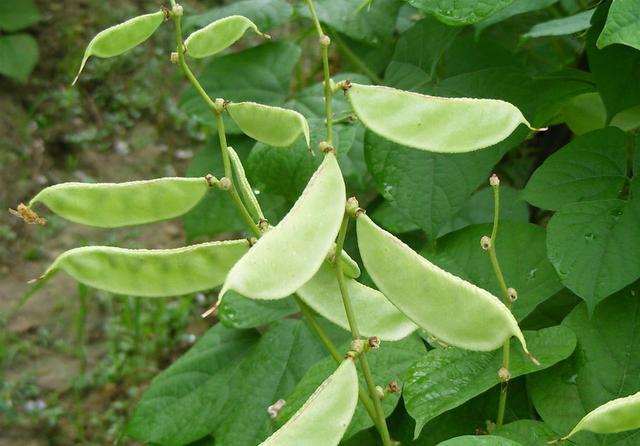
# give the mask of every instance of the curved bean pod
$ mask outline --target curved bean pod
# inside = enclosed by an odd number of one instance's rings
[[[287,147],[294,143],[300,135],[304,135],[307,147],[310,147],[309,125],[304,116],[293,110],[250,102],[243,102],[235,103],[226,104],[226,108],[233,120],[245,134],[256,140],[272,146],[281,147]]]
[[[114,247],[98,246],[75,248],[60,255],[44,274],[43,279],[61,270],[67,273],[79,282],[95,288],[118,294],[146,297],[163,297],[181,295],[214,288],[222,284],[229,270],[249,249],[249,243],[245,240],[234,240],[205,243],[181,248],[152,250],[142,249],[127,249]]]
[[[524,337],[515,319],[509,310],[499,299],[488,292],[470,283],[439,268],[418,254],[394,236],[376,225],[366,214],[360,214],[357,219],[358,246],[366,269],[378,287],[392,303],[419,326],[446,344],[470,350],[483,351],[491,351],[501,347],[507,339],[517,336],[525,351],[529,355]]]
[[[228,149],[230,160],[238,182],[238,188],[245,200],[249,212],[255,220],[261,220],[265,219],[264,215],[246,175],[243,165],[237,153],[233,148],[229,146]]]
[[[293,207],[280,223],[265,233],[250,250],[231,270],[220,294],[222,297],[227,290],[231,289],[247,297],[257,299],[277,299],[287,297],[305,284],[318,271],[337,236],[344,212],[346,196],[343,178],[334,153],[328,153],[310,180],[302,194]]]
[[[247,29],[253,29],[257,34],[268,38],[268,36],[260,32],[256,25],[246,17],[238,15],[233,15],[215,21],[201,29],[194,32],[185,40],[184,44],[188,55],[194,58],[204,58],[215,54],[229,47],[241,38],[245,33]]]
[[[97,34],[90,42],[85,51],[80,68],[73,82],[74,85],[79,77],[87,61],[92,55],[103,58],[113,57],[121,54],[141,44],[151,36],[165,19],[165,14],[162,10],[157,12],[143,15],[128,20],[122,23],[106,29]]]
[[[344,360],[334,373],[322,383],[299,410],[278,430],[258,446],[289,446],[293,445],[316,446],[334,446],[338,445],[348,426],[354,414],[358,398],[358,379],[354,361],[349,358]]]
[[[345,276],[345,280],[360,332],[364,337],[377,336],[383,340],[396,341],[404,338],[417,329],[416,325],[405,316],[378,291]],[[297,291],[298,296],[308,305],[323,317],[350,332],[350,327],[346,315],[334,267],[325,262],[311,280]]]
[[[177,217],[187,212],[198,203],[217,180],[213,177],[201,178],[162,178],[151,180],[120,183],[64,183],[45,188],[30,201],[29,208],[37,203],[42,203],[55,213],[70,221],[96,227],[109,228],[148,223]]]
[[[356,279],[360,276],[361,272],[358,264],[343,250],[341,253],[340,260],[342,263],[342,265],[345,276]]]
[[[583,417],[568,435],[562,438],[563,440],[567,439],[580,431],[584,430],[600,434],[607,434],[621,432],[636,429],[640,429],[640,391],[638,393],[625,397],[615,399],[604,404],[598,407]]]
[[[508,102],[492,99],[450,98],[429,96],[382,86],[350,84],[347,95],[356,114],[361,122],[372,131],[389,140],[410,147],[431,152],[455,153],[472,151],[493,145],[507,138],[520,124],[524,124],[533,130],[543,130],[532,128],[518,108]]]

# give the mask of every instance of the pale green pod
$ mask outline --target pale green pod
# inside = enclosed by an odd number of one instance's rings
[[[345,276],[345,281],[359,330],[364,337],[377,336],[383,340],[396,341],[404,338],[417,329],[415,325],[378,291]],[[323,317],[346,330],[351,331],[346,315],[336,275],[335,267],[325,262],[311,280],[297,291],[298,296],[310,307]]]
[[[493,99],[451,98],[429,96],[382,86],[361,85],[353,83],[347,91],[347,95],[357,116],[364,126],[388,140],[410,147],[431,152],[456,153],[471,151],[494,145],[508,137],[522,123],[534,130],[525,118],[517,107],[505,101]]]
[[[106,29],[97,34],[90,42],[85,51],[80,68],[73,82],[75,84],[87,61],[92,56],[107,58],[117,56],[141,44],[151,36],[165,19],[165,14],[162,10],[158,12],[142,15],[128,20],[122,23]]]
[[[238,179],[238,187],[244,199],[250,214],[256,220],[261,220],[265,219],[264,215],[246,175],[243,165],[237,153],[232,147],[228,147],[229,156],[237,179]]]
[[[188,55],[194,58],[204,58],[215,54],[227,48],[232,45],[244,35],[247,29],[252,29],[258,34],[268,38],[268,36],[260,32],[256,25],[246,17],[238,15],[233,15],[215,21],[203,28],[194,32],[185,40],[184,44]]]
[[[285,147],[292,145],[303,134],[308,148],[310,146],[309,125],[304,116],[293,110],[250,102],[243,102],[235,103],[231,102],[225,106],[232,119],[245,134],[256,140],[272,146]]]
[[[64,271],[79,282],[95,288],[118,294],[146,297],[161,297],[181,295],[214,288],[221,285],[230,269],[249,249],[249,243],[245,240],[211,242],[174,249],[149,250],[145,249],[127,249],[114,247],[98,246],[75,248],[60,255],[45,273],[44,278],[60,270]]]
[[[496,297],[487,291],[441,269],[418,254],[393,235],[379,227],[364,213],[357,217],[357,232],[359,249],[366,269],[382,293],[410,319],[437,339],[449,345],[476,351],[490,351],[499,348],[512,336],[517,336],[525,351],[529,355],[524,337],[515,319],[507,307]]]
[[[593,410],[583,417],[569,434],[561,439],[564,440],[583,430],[599,434],[608,434],[632,430],[636,429],[640,429],[640,391],[638,393],[625,397],[615,399],[604,404]]]
[[[349,358],[344,360],[334,373],[322,383],[297,412],[278,430],[258,446],[334,446],[338,445],[348,426],[354,414],[358,399],[358,379],[354,360]]]
[[[343,271],[346,276],[352,278],[357,278],[360,276],[361,272],[358,264],[343,250],[341,253],[340,260],[342,263]]]
[[[120,183],[64,183],[45,188],[36,195],[29,203],[30,207],[37,203],[42,203],[59,216],[74,222],[96,227],[109,228],[141,224],[173,218],[184,214],[196,205],[205,195],[209,189],[217,180],[213,177],[187,178],[168,178]]]
[[[302,194],[293,207],[280,223],[265,233],[250,250],[231,270],[221,292],[221,297],[229,288],[249,298],[260,299],[277,299],[287,297],[311,279],[321,266],[331,248],[338,233],[345,209],[346,192],[342,175],[334,154],[329,152],[313,175]]]

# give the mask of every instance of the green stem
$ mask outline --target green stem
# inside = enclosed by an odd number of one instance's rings
[[[390,437],[386,422],[381,400],[377,394],[372,374],[367,359],[366,352],[362,351],[358,356],[363,374],[369,391],[369,395],[373,401],[377,420],[377,424],[384,446],[390,446],[393,444]],[[355,317],[348,290],[346,286],[342,262],[336,260],[335,265],[337,278],[347,318],[352,334],[352,339],[356,340],[360,340],[360,334]],[[336,253],[341,253],[343,249],[349,222],[349,216],[345,213],[338,235],[336,246]]]

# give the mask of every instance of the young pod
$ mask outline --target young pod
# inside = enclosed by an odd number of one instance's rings
[[[344,181],[334,154],[328,154],[310,180],[302,194],[293,207],[280,223],[264,234],[243,258],[231,269],[220,295],[231,289],[251,299],[277,299],[286,297],[300,288],[317,272],[331,248],[339,230],[343,215],[346,197]]]
[[[335,372],[321,384],[300,409],[278,430],[258,446],[288,446],[295,445],[316,446],[335,446],[339,444],[354,414],[358,398],[358,377],[353,359],[345,359]]]
[[[201,178],[163,178],[151,180],[120,183],[64,183],[45,188],[30,201],[29,208],[38,203],[42,203],[59,216],[74,222],[96,227],[109,228],[143,224],[173,218],[184,214],[196,205],[204,196],[211,186],[211,177]]]
[[[246,17],[238,15],[233,15],[215,21],[203,28],[192,33],[184,42],[187,53],[190,57],[197,58],[204,58],[215,54],[227,48],[232,45],[244,35],[247,29],[253,29],[257,34],[268,38],[268,36],[260,32],[256,25]]]
[[[245,134],[256,140],[272,146],[281,147],[287,147],[294,143],[303,134],[308,148],[310,146],[309,125],[304,116],[293,110],[259,104],[252,102],[245,102],[235,103],[228,103],[226,108],[233,120]]]
[[[375,133],[393,142],[417,149],[434,152],[452,153],[467,152],[494,145],[508,137],[522,123],[535,131],[516,106],[504,101],[492,99],[450,98],[429,96],[382,86],[363,85],[352,83],[347,91],[347,95],[356,114],[363,125]]]
[[[80,283],[117,294],[145,297],[162,297],[182,295],[214,288],[222,284],[229,270],[249,249],[247,240],[234,240],[205,243],[174,249],[130,249],[102,246],[93,246],[77,248],[67,251],[58,257],[45,273],[43,279],[59,271],[64,271]]]
[[[81,65],[73,84],[77,81],[89,57],[94,56],[102,58],[107,58],[119,55],[137,46],[147,40],[156,30],[165,19],[165,14],[162,10],[157,12],[143,15],[133,18],[122,23],[106,29],[97,34],[90,42],[85,51]]]
[[[584,416],[568,435],[562,438],[564,440],[583,430],[593,432],[599,434],[608,434],[637,429],[640,429],[640,391],[638,393],[625,397],[615,399],[604,404],[598,407]]]
[[[380,290],[395,306],[420,327],[448,345],[476,351],[490,351],[499,348],[512,336],[516,336],[528,354],[525,339],[515,319],[507,307],[496,297],[487,291],[441,269],[414,251],[397,238],[379,227],[365,214],[361,214],[357,219],[358,246],[366,269]]]
[[[256,221],[265,220],[263,212],[247,178],[243,165],[236,151],[232,147],[228,147],[229,157],[235,174],[237,179],[238,188],[245,200],[249,212]]]

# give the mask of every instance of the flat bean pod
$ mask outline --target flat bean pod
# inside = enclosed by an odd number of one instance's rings
[[[211,177],[205,178],[169,178],[119,183],[64,183],[45,188],[30,201],[29,208],[37,203],[42,203],[55,213],[71,221],[95,227],[108,228],[142,224],[176,217],[185,213],[195,206],[205,195],[215,180]]]
[[[349,358],[344,360],[334,373],[322,383],[299,410],[278,430],[258,446],[290,446],[294,445],[315,446],[334,446],[338,445],[348,426],[354,414],[358,398],[358,379],[354,361]]]
[[[252,29],[259,35],[269,37],[259,31],[258,27],[250,20],[243,16],[237,15],[233,15],[215,21],[211,23],[203,28],[192,33],[184,42],[187,53],[190,57],[197,58],[204,58],[215,54],[229,47],[241,38],[245,33],[247,29]]]
[[[341,253],[340,260],[342,263],[344,275],[351,278],[357,278],[360,276],[361,272],[358,264],[343,250]]]
[[[302,194],[293,207],[280,223],[265,233],[250,250],[231,270],[221,292],[221,297],[229,288],[247,297],[257,299],[277,299],[286,297],[302,287],[318,271],[337,236],[344,212],[346,196],[343,178],[334,153],[328,153],[310,180]]]
[[[359,330],[364,337],[377,336],[383,340],[396,341],[404,338],[417,329],[416,325],[412,322],[378,291],[349,278],[345,278],[346,285],[354,311]],[[311,280],[297,291],[298,296],[308,305],[323,317],[350,332],[350,327],[346,316],[339,286],[337,281],[335,267],[325,262]]]
[[[232,147],[228,147],[229,156],[237,179],[238,179],[238,187],[247,205],[249,212],[255,220],[260,220],[265,218],[258,201],[248,180],[242,163],[236,151]]]
[[[637,429],[640,429],[640,391],[638,393],[625,397],[615,399],[604,404],[593,410],[583,417],[570,433],[561,439],[566,439],[572,436],[578,432],[584,430],[600,434],[607,434],[620,432]]]
[[[79,282],[95,288],[118,294],[146,297],[161,297],[181,295],[214,288],[222,284],[229,270],[249,249],[249,243],[245,240],[234,240],[205,243],[181,248],[152,250],[142,249],[127,249],[114,247],[98,246],[76,248],[61,254],[44,274],[45,278],[58,271],[64,271]]]
[[[89,57],[94,56],[105,58],[113,57],[121,54],[141,44],[151,36],[165,19],[165,14],[162,10],[158,12],[142,15],[128,20],[122,23],[106,29],[97,34],[90,42],[85,51],[81,65],[73,84],[77,81]]]
[[[394,236],[376,225],[366,214],[360,214],[357,219],[357,232],[359,249],[365,266],[373,280],[385,296],[409,318],[422,328],[446,344],[470,350],[483,351],[491,351],[501,347],[507,339],[516,336],[522,344],[524,350],[529,354],[524,337],[515,319],[509,310],[499,299],[488,292],[439,268],[418,254]]]
[[[294,143],[300,135],[304,135],[307,147],[310,147],[309,125],[304,116],[293,110],[250,102],[243,102],[235,103],[228,103],[226,108],[233,120],[245,134],[256,140],[272,146],[281,147],[287,147]]]
[[[363,125],[386,139],[410,147],[431,152],[455,153],[472,151],[493,145],[507,138],[521,123],[534,130],[517,107],[505,101],[492,99],[454,98],[436,97],[380,86],[350,84],[347,95],[356,114]]]

